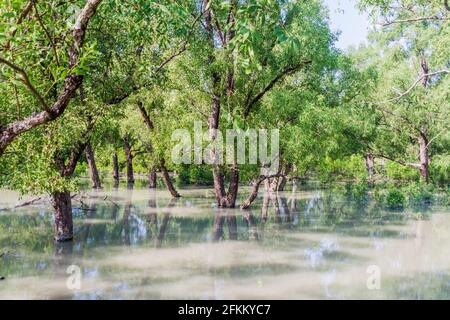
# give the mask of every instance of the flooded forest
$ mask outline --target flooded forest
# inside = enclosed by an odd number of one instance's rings
[[[329,0],[134,0],[126,1],[104,0],[0,0],[0,299],[193,299],[197,300],[278,299],[450,299],[450,59],[450,7],[447,0],[345,0],[367,19],[367,40],[343,50],[338,44],[341,38]],[[348,25],[357,18],[343,12]]]

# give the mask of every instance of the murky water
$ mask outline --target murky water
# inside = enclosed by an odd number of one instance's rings
[[[372,203],[363,204],[331,191],[300,191],[294,194],[288,192],[272,197],[261,198],[250,211],[232,210],[220,210],[214,207],[211,189],[180,190],[184,198],[172,201],[166,192],[144,189],[89,192],[89,196],[74,202],[75,228],[75,242],[55,245],[52,240],[52,216],[48,206],[42,203],[18,209],[0,211],[0,273],[5,279],[0,281],[0,299],[268,299],[381,299],[450,299],[450,208],[434,207],[401,211],[388,211]],[[1,190],[0,208],[10,203],[17,195]],[[80,289],[76,277],[78,266],[81,273]],[[72,276],[66,272],[75,271]]]

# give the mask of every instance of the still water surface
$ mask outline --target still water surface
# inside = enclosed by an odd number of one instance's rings
[[[74,242],[55,245],[52,240],[52,215],[48,204],[40,203],[23,208],[0,211],[0,273],[5,279],[0,281],[0,299],[351,299],[450,299],[450,207],[432,207],[399,211],[390,211],[373,204],[360,203],[336,192],[321,190],[290,192],[258,199],[251,211],[215,209],[211,189],[197,189],[181,190],[183,197],[177,200],[170,199],[166,192],[142,189],[91,192],[79,201],[74,201],[75,237]],[[81,273],[81,289],[67,288],[67,268],[72,265],[79,266]],[[1,190],[0,208],[6,206],[16,194]],[[376,288],[378,270],[380,288]]]

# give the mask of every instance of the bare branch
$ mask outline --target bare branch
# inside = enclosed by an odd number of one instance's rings
[[[390,21],[388,21],[381,23],[381,26],[385,27],[393,24],[402,23],[414,22],[430,20],[441,21],[446,21],[450,20],[450,18],[445,17],[441,17],[437,15],[431,15],[433,16],[421,17],[417,17],[406,19],[402,19]]]
[[[420,164],[414,163],[408,163],[401,160],[398,160],[394,158],[381,154],[374,154],[374,157],[384,158],[385,159],[395,162],[404,166],[407,166],[413,168],[420,169]]]
[[[450,73],[450,71],[446,69],[445,69],[438,71],[424,74],[415,81],[412,86],[410,86],[407,90],[396,97],[380,102],[376,102],[376,104],[383,104],[393,102],[395,102],[401,99],[405,96],[409,94],[424,78],[426,78],[440,74],[445,73]]]
[[[248,115],[253,105],[254,105],[269,91],[273,88],[273,86],[285,76],[300,69],[301,68],[313,62],[309,60],[310,61],[305,61],[299,64],[285,68],[281,73],[276,76],[252,99],[247,102],[245,108],[244,113],[244,117],[245,119]]]

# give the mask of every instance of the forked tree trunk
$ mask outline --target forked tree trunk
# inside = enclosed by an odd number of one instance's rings
[[[58,242],[68,241],[73,239],[73,228],[72,209],[70,192],[55,192],[51,194],[52,201],[52,205],[54,210],[55,230],[55,240]]]
[[[149,188],[153,189],[157,187],[157,174],[155,170],[152,170],[149,175]]]
[[[90,175],[92,183],[92,188],[97,189],[101,189],[101,184],[99,175],[95,160],[94,153],[92,148],[90,144],[87,144],[85,149],[86,157],[89,167]]]
[[[420,166],[419,168],[421,177],[427,182],[425,183],[429,183],[429,163],[428,144],[428,140],[425,134],[422,133],[418,138],[419,142],[419,160]]]
[[[181,196],[179,194],[173,185],[166,167],[165,166],[165,162],[163,158],[161,161],[160,159],[160,165],[162,176],[162,178],[167,188],[173,197],[177,198]]]
[[[118,157],[116,152],[114,152],[113,157],[113,174],[114,184],[114,188],[118,188],[119,184],[119,170]]]
[[[375,172],[374,163],[374,156],[372,153],[368,153],[365,157],[365,163],[368,174],[368,180],[369,186],[373,186],[374,184],[374,176]]]
[[[133,157],[129,140],[126,138],[124,138],[124,149],[126,157],[127,175],[127,181],[128,185],[130,185],[134,184],[135,179],[134,181],[133,161]]]

